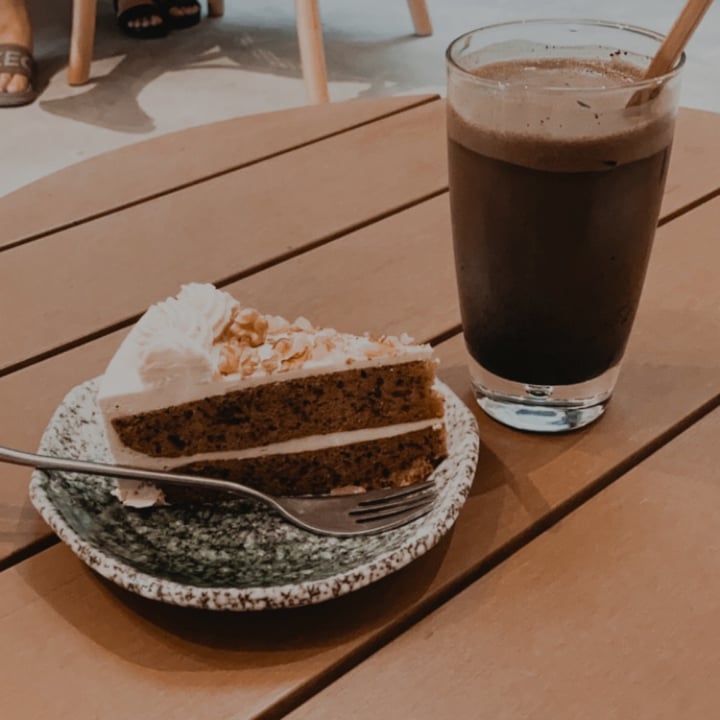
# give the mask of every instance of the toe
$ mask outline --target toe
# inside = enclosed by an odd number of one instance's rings
[[[197,5],[192,5],[188,6],[171,6],[169,9],[170,14],[176,17],[180,17],[196,15],[198,13],[199,9]]]
[[[19,75],[14,75],[7,86],[7,91],[11,93],[23,93],[28,89],[29,85],[29,81],[27,77]]]
[[[7,73],[0,73],[0,92],[6,92],[9,84],[13,76]]]

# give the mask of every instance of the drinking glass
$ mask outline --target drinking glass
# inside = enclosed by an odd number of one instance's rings
[[[455,260],[464,336],[472,360],[471,375],[477,403],[496,420],[521,430],[554,432],[580,428],[601,416],[612,394],[640,298],[660,208],[673,137],[683,57],[669,74],[649,80],[640,79],[664,37],[646,29],[599,21],[573,20],[530,20],[479,28],[456,39],[447,49],[449,182]]]

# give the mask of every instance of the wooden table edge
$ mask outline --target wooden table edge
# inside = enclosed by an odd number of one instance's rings
[[[406,97],[408,101],[406,105],[384,111],[374,117],[359,121],[336,130],[320,134],[308,140],[294,143],[284,148],[211,172],[199,175],[190,181],[172,184],[160,192],[151,193],[140,198],[122,202],[64,223],[59,223],[43,230],[4,242],[0,241],[0,256],[1,253],[61,231],[87,223],[114,213],[210,180],[336,136],[440,100],[440,96],[434,93],[416,95],[379,97],[372,100],[380,102],[384,99],[394,102]],[[142,150],[142,147],[155,141],[160,137],[165,141],[218,124],[214,122],[199,126],[175,131],[105,152],[56,171],[34,182],[28,184],[0,198],[0,202],[22,194],[35,194],[34,186],[48,180],[60,181],[70,171],[74,172],[84,165],[97,162],[102,158],[110,161],[129,151],[136,152]],[[272,113],[259,113],[218,122],[225,123],[261,117]],[[335,105],[362,102],[363,99],[355,98],[332,104]],[[276,113],[300,111],[306,108],[300,107],[274,111]]]

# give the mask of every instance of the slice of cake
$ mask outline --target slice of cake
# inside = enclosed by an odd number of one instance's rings
[[[112,453],[117,464],[198,474],[240,482],[274,495],[318,494],[412,484],[425,479],[446,455],[443,400],[433,387],[435,363],[429,346],[412,344],[409,338],[357,336],[316,328],[302,317],[292,323],[280,317],[262,315],[209,284],[188,284],[174,297],[150,307],[122,343],[101,381],[98,398]],[[205,490],[196,493],[185,488],[160,490],[145,483],[119,482],[119,497],[124,503],[138,507],[161,503],[210,499]]]

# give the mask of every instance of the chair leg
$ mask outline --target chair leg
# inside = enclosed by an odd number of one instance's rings
[[[427,36],[432,35],[433,31],[426,2],[426,0],[407,0],[412,17],[413,22],[416,35],[423,36]]]
[[[318,104],[328,102],[327,76],[321,23],[319,13],[318,0],[295,0],[298,41],[308,104]]]
[[[212,17],[220,17],[224,15],[224,0],[208,0],[208,15]]]
[[[88,82],[93,51],[96,19],[96,0],[74,0],[72,14],[72,26],[69,59],[67,78],[70,85],[79,85]]]

